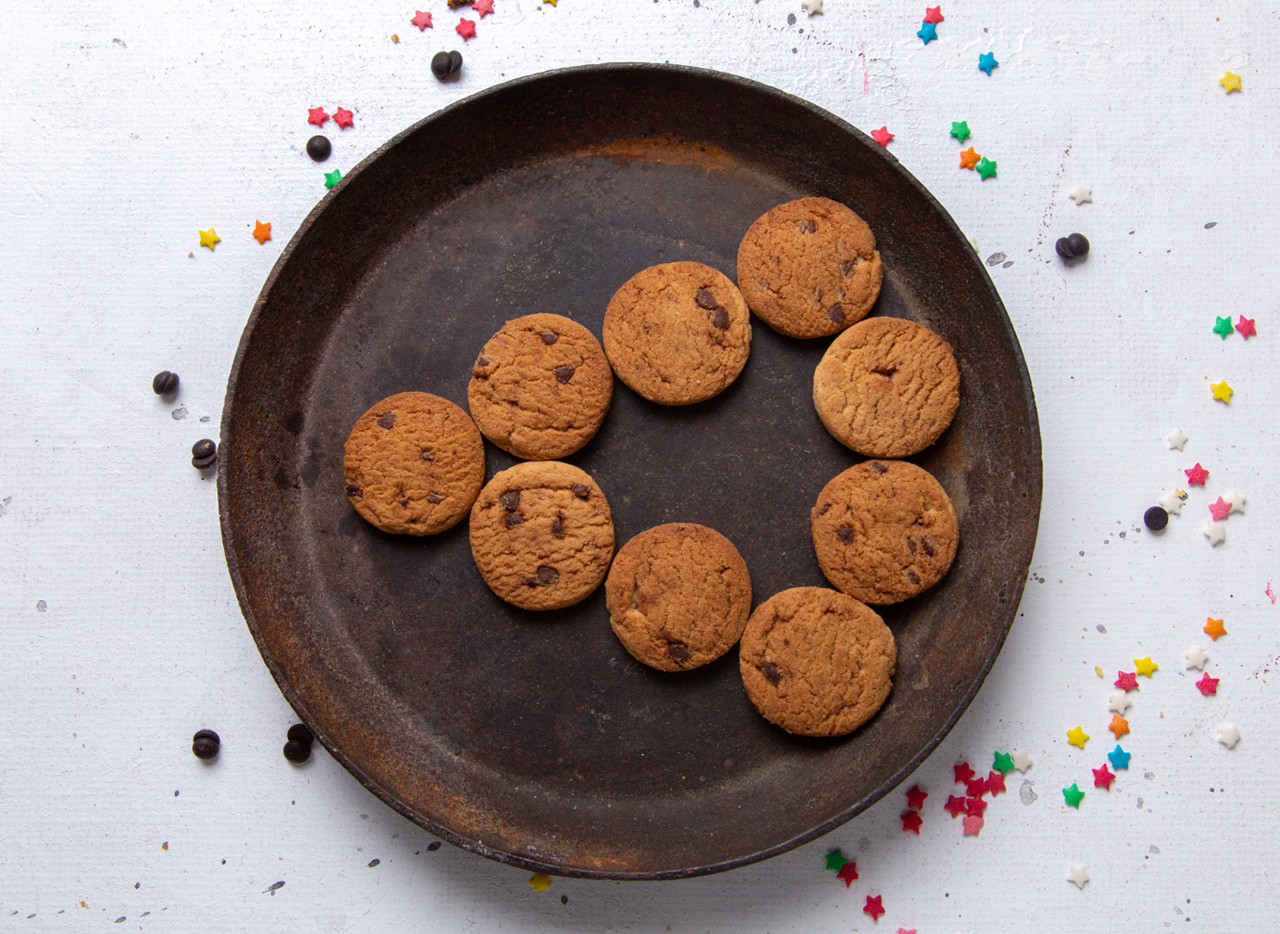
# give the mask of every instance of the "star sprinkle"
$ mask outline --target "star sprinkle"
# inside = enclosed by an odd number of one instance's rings
[[[1109,770],[1105,764],[1100,769],[1092,769],[1094,777],[1094,786],[1103,788],[1109,790],[1111,784],[1117,776]]]
[[[864,913],[868,914],[877,922],[880,915],[884,915],[885,911],[882,906],[882,896],[878,895],[873,897],[868,895],[866,899],[866,903],[863,909]]]
[[[1122,736],[1130,732],[1128,721],[1116,713],[1108,727],[1108,728],[1115,736],[1117,740]]]
[[[897,934],[917,934],[917,929],[907,929],[900,927],[898,930]]]
[[[966,811],[965,798],[951,795],[944,807],[953,818],[953,819]]]
[[[979,816],[974,816],[970,815],[965,817],[962,822],[963,824],[963,836],[978,836],[984,824],[984,819]]]
[[[1150,678],[1154,672],[1160,668],[1158,664],[1153,662],[1150,656],[1140,659],[1134,659],[1134,663],[1136,668],[1136,674]]]
[[[1012,760],[1015,767],[1019,772],[1024,773],[1031,767],[1033,763],[1028,753],[1022,749],[1013,751]]]
[[[845,858],[841,849],[837,849],[825,855],[826,864],[825,869],[831,871],[839,870],[850,861]]]
[[[256,220],[253,235],[260,244],[265,244],[266,241],[271,239],[271,222],[265,223]]]
[[[1123,715],[1131,705],[1126,691],[1116,690],[1109,695],[1109,710],[1117,714]]]
[[[1214,333],[1219,334],[1223,340],[1232,334],[1234,330],[1231,320],[1228,315],[1227,317],[1216,317],[1215,325],[1212,329]]]
[[[994,753],[992,769],[1004,775],[1009,773],[1016,767],[1012,756],[1008,753],[996,751]]]
[[[1217,79],[1227,93],[1242,91],[1241,76],[1237,74],[1227,71],[1222,78]]]
[[[847,888],[851,886],[851,883],[859,878],[855,862],[849,861],[843,865],[837,873],[837,878],[845,882]]]
[[[206,247],[213,251],[216,244],[220,242],[221,238],[216,233],[212,227],[207,230],[203,230],[199,231],[199,238],[200,246]]]
[[[1194,669],[1202,670],[1209,659],[1209,655],[1204,650],[1198,646],[1193,646],[1184,653],[1186,661],[1185,667],[1189,670]]]
[[[802,0],[802,5],[806,11],[811,16],[823,13],[823,0]]]
[[[432,15],[430,12],[420,11],[415,11],[415,16],[410,20],[411,24],[417,26],[422,32],[427,28],[433,28]]]
[[[321,108],[310,108],[308,111],[309,116],[307,120],[308,124],[313,124],[319,127],[323,125],[329,119],[329,115]]]
[[[455,28],[457,32],[465,41],[476,36],[475,22],[464,18],[461,18]]]
[[[982,817],[989,803],[981,798],[974,797],[966,798],[965,805],[965,809],[967,814],[972,817]]]
[[[1005,776],[1003,773],[992,771],[989,775],[986,782],[987,790],[993,796],[997,794],[1006,792]]]
[[[1170,450],[1176,449],[1183,450],[1188,437],[1180,428],[1169,434],[1167,438]]]
[[[1176,515],[1180,515],[1181,509],[1188,498],[1188,494],[1184,491],[1175,489],[1176,490],[1166,491],[1159,500],[1159,504],[1170,513]]]
[[[918,785],[915,785],[906,792],[908,807],[919,811],[923,806],[928,794],[920,789]]]
[[[1079,725],[1068,731],[1068,743],[1083,749],[1086,742],[1090,737]]]
[[[1247,499],[1244,495],[1235,490],[1231,490],[1226,493],[1224,498],[1231,503],[1231,513],[1244,513]]]
[[[1000,64],[996,61],[993,52],[979,54],[979,69],[983,71],[990,77],[992,71]]]
[[[1215,400],[1220,401],[1225,403],[1229,403],[1234,390],[1223,380],[1218,383],[1211,384],[1212,393]]]
[[[340,107],[335,110],[332,116],[339,128],[349,128],[353,127],[353,113],[349,110]]]
[[[984,156],[980,159],[975,168],[977,172],[983,180],[996,176],[996,172],[997,162],[990,160]]]
[[[1200,681],[1196,682],[1196,686],[1204,696],[1216,695],[1218,686],[1220,679],[1211,678],[1206,671]]]
[[[493,5],[493,0],[476,0],[472,5],[472,12],[478,14],[481,18],[494,12]]]
[[[952,122],[949,135],[955,138],[961,143],[971,135],[966,121],[960,121],[958,122]]]
[[[1187,476],[1189,485],[1199,485],[1203,487],[1210,472],[1203,468],[1198,461],[1193,468],[1184,469],[1184,472]]]
[[[937,33],[936,25],[929,22],[924,22],[919,30],[917,31],[916,35],[923,40],[924,45],[938,38]]]
[[[1228,748],[1233,748],[1240,740],[1240,734],[1236,726],[1230,723],[1225,722],[1217,726],[1217,740]]]
[[[1070,882],[1075,884],[1079,889],[1083,889],[1084,885],[1090,880],[1085,865],[1081,863],[1072,863],[1066,878]]]
[[[1078,783],[1073,783],[1071,787],[1062,789],[1066,804],[1078,810],[1085,793],[1078,788]]]
[[[557,0],[543,0],[543,4],[548,3],[554,7],[557,5]]]
[[[935,24],[943,21],[945,18],[940,11],[940,6],[930,8],[926,6],[926,13],[922,20],[926,23]]]
[[[895,138],[895,134],[890,133],[887,129],[887,126],[883,126],[877,130],[873,130],[871,133],[872,138],[883,147],[887,147],[888,143]]]
[[[982,157],[976,151],[974,147],[970,147],[969,149],[961,152],[959,167],[963,169],[968,169],[972,170]]]
[[[527,883],[537,892],[541,892],[552,887],[552,882],[549,876],[545,873],[534,873]]]
[[[1126,692],[1137,689],[1136,673],[1127,673],[1119,671],[1117,680],[1113,683],[1116,687],[1120,688]]]
[[[337,185],[341,180],[342,176],[340,170],[335,169],[333,172],[324,173],[325,182],[324,183],[325,187],[331,189]]]
[[[962,762],[953,766],[953,770],[956,783],[966,783],[975,776],[975,772],[967,762]]]
[[[1214,520],[1219,521],[1225,520],[1232,511],[1232,503],[1225,500],[1220,496],[1216,502],[1209,505],[1209,509]]]
[[[1225,523],[1221,522],[1211,522],[1202,528],[1202,533],[1209,542],[1211,546],[1217,546],[1225,541]]]
[[[918,837],[919,833],[919,829],[922,824],[922,820],[918,812],[914,810],[908,810],[900,814],[904,832],[914,832]]]
[[[1224,620],[1207,617],[1206,625],[1201,629],[1216,642],[1219,637],[1228,634],[1224,627]]]
[[[1068,197],[1078,205],[1093,202],[1092,193],[1092,189],[1086,186],[1078,185],[1068,193]]]
[[[1234,327],[1242,336],[1246,341],[1251,336],[1256,336],[1255,319],[1247,319],[1242,314]]]
[[[1118,743],[1116,747],[1112,752],[1107,754],[1107,758],[1111,761],[1111,766],[1117,770],[1128,770],[1131,753],[1125,752]]]
[[[974,778],[966,783],[966,792],[969,797],[979,798],[987,793],[987,782],[985,778]]]

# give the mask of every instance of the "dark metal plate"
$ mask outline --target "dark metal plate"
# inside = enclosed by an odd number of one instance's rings
[[[270,275],[248,323],[231,372],[222,428],[220,510],[228,567],[249,626],[283,693],[337,759],[396,811],[458,845],[505,862],[556,873],[611,878],[674,878],[722,870],[784,851],[846,822],[908,775],[956,722],[991,666],[1012,622],[1031,558],[1041,495],[1040,442],[1031,386],[1013,329],[982,265],[944,210],[890,155],[847,124],[793,96],[741,79],[677,66],[613,65],[571,69],[508,83],[450,107],[391,140],[354,171],[310,214]],[[385,536],[359,520],[343,496],[342,445],[355,419],[379,397],[416,388],[465,404],[470,367],[481,345],[506,319],[535,312],[564,313],[599,333],[608,298],[634,271],[659,262],[692,258],[735,276],[736,246],[751,221],[777,202],[819,194],[847,203],[874,228],[887,272],[876,313],[913,318],[938,332],[955,347],[963,380],[959,417],[937,445],[914,460],[936,475],[954,499],[963,535],[955,567],[934,591],[884,613],[899,642],[898,674],[888,704],[866,727],[839,741],[791,738],[756,715],[741,688],[736,651],[698,672],[666,676],[638,665],[617,643],[608,624],[602,590],[569,610],[540,614],[514,610],[487,591],[471,560],[465,524],[429,540]],[[619,544],[656,523],[691,520],[717,528],[738,546],[752,574],[757,603],[787,586],[825,584],[810,543],[808,512],[825,482],[859,459],[829,437],[811,406],[811,374],[828,342],[785,340],[757,321],[751,359],[732,389],[703,405],[655,407],[617,382],[614,405],[598,437],[570,460],[595,476],[612,504]],[[513,460],[487,445],[489,476]]]

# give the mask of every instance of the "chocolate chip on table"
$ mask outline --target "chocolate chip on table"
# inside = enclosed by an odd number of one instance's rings
[[[554,374],[558,382],[562,384],[567,384],[572,378],[575,372],[575,367],[568,365],[562,365],[555,368]]]
[[[554,331],[548,330],[544,330],[539,334],[544,344],[549,345],[556,343],[559,337]]]
[[[299,764],[306,762],[310,758],[311,752],[311,745],[291,739],[284,744],[283,750],[283,754],[286,759],[292,763]]]
[[[589,497],[589,489],[587,486],[580,484],[573,484],[570,489],[576,497],[585,500]]]
[[[837,536],[842,543],[849,544],[853,541],[854,535],[853,531],[850,526],[845,525],[840,527],[837,532]]]
[[[220,749],[220,738],[215,731],[207,729],[201,729],[193,735],[192,752],[196,757],[206,761],[216,757]]]
[[[194,444],[192,448],[192,466],[198,469],[205,469],[217,462],[217,445],[210,439],[202,439]]]
[[[713,326],[720,330],[727,330],[730,323],[728,312],[722,307],[717,307],[712,314],[711,319]]]
[[[432,59],[430,65],[431,71],[438,79],[442,79],[448,75],[450,62],[449,57],[449,53],[445,51],[440,51],[435,54]]]
[[[845,321],[845,316],[842,308],[840,304],[833,304],[827,313],[830,320],[837,324],[841,324]]]
[[[463,63],[463,58],[460,52],[454,50],[449,52],[449,73],[454,74],[460,71]]]
[[[499,497],[499,501],[504,508],[509,512],[513,512],[518,508],[520,500],[520,491],[516,490],[511,490],[504,493]]]
[[[1157,505],[1149,508],[1144,514],[1143,520],[1146,527],[1152,531],[1160,532],[1168,525],[1168,512],[1162,507]]]
[[[287,733],[287,740],[300,742],[309,745],[314,742],[314,735],[307,725],[301,723],[297,723],[290,727]]]
[[[698,305],[704,309],[708,310],[712,310],[718,307],[718,303],[712,294],[709,289],[701,289],[697,294],[695,300]]]
[[[396,411],[392,410],[384,414],[377,419],[377,424],[384,429],[389,430],[394,427],[396,420]]]
[[[771,684],[776,685],[782,680],[782,673],[780,668],[775,663],[768,661],[762,666],[761,671],[763,675]]]
[[[328,159],[331,154],[332,148],[331,143],[328,138],[322,135],[314,135],[306,142],[306,151],[308,155],[313,161],[322,162]]]
[[[537,569],[537,578],[539,582],[544,585],[550,585],[556,583],[560,576],[559,572],[555,568],[548,565],[540,565]]]
[[[1082,234],[1073,233],[1068,236],[1060,238],[1056,241],[1055,248],[1059,256],[1068,261],[1084,257],[1089,251],[1089,241]]]
[[[152,387],[155,394],[163,396],[169,396],[175,394],[178,389],[180,380],[178,374],[165,370],[155,375],[153,379]]]

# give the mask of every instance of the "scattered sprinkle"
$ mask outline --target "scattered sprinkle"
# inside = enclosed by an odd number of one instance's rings
[[[1117,713],[1113,717],[1111,722],[1108,726],[1108,729],[1113,732],[1117,741],[1122,736],[1130,732],[1128,721]]]
[[[494,12],[493,5],[493,0],[476,0],[472,5],[472,12],[478,14],[481,18]]]
[[[1229,403],[1234,391],[1224,379],[1217,383],[1211,384],[1212,393],[1215,400],[1220,401],[1225,403]]]
[[[457,32],[465,41],[476,36],[475,22],[464,18],[461,18],[455,28]]]
[[[1128,770],[1131,754],[1123,750],[1118,743],[1116,747],[1112,752],[1107,754],[1113,768],[1117,770]]]
[[[1216,317],[1214,327],[1212,328],[1213,332],[1220,335],[1223,341],[1234,332],[1234,329],[1230,317]]]
[[[540,892],[552,887],[552,882],[547,873],[535,872],[527,882],[535,891]]]
[[[1167,438],[1170,450],[1176,449],[1183,450],[1188,437],[1180,428],[1169,434]]]
[[[979,797],[970,797],[965,799],[965,810],[968,815],[974,817],[982,817],[989,803]]]
[[[1086,867],[1083,863],[1072,863],[1067,876],[1067,880],[1075,884],[1079,889],[1083,889],[1084,885],[1089,881],[1089,878]]]
[[[859,878],[855,861],[849,861],[842,866],[837,873],[837,878],[845,882],[847,889],[851,883]]]
[[[998,62],[995,58],[993,52],[979,54],[979,69],[983,71],[989,76],[995,68],[999,66]]]
[[[1109,790],[1111,784],[1117,776],[1109,770],[1105,764],[1100,768],[1092,770],[1094,777],[1094,786],[1103,788]]]
[[[1240,733],[1235,725],[1227,722],[1225,722],[1217,726],[1217,740],[1221,743],[1229,748],[1233,748],[1240,740]]]
[[[392,42],[398,44],[400,40],[398,34],[392,33],[390,36]]]
[[[1150,656],[1143,658],[1133,660],[1136,668],[1136,674],[1150,678],[1155,671],[1159,668],[1158,664],[1153,662]]]
[[[1128,698],[1126,691],[1118,690],[1113,692],[1109,696],[1109,710],[1117,714],[1124,714],[1131,705],[1131,701]]]
[[[1068,788],[1062,788],[1066,804],[1078,810],[1085,793],[1078,788],[1078,783],[1074,783]]]
[[[922,39],[924,45],[938,38],[936,25],[927,21],[922,23],[921,28],[917,31],[916,35]]]
[[[557,0],[541,0],[544,4],[548,3],[554,7],[557,5]]]
[[[220,242],[221,238],[216,233],[212,227],[207,230],[199,230],[199,237],[200,246],[206,247],[213,251],[216,244]]]
[[[1068,193],[1068,197],[1078,205],[1093,202],[1092,189],[1086,186],[1078,185]]]
[[[1277,596],[1273,590],[1271,581],[1268,581],[1267,585],[1264,591],[1265,595],[1269,598],[1272,605],[1277,604]]]
[[[882,896],[878,895],[873,897],[868,895],[866,899],[866,903],[863,909],[864,913],[870,915],[873,919],[878,921],[879,916],[883,915],[885,911],[881,904]],[[818,0],[819,4],[822,0]]]
[[[1106,677],[1103,670],[1100,666],[1095,666],[1095,674],[1100,678]]]
[[[983,180],[997,175],[997,163],[983,156],[974,168]]]
[[[887,130],[887,126],[884,126],[871,132],[872,138],[883,147],[887,147],[888,143],[895,138],[895,135]]]
[[[320,107],[308,109],[309,116],[307,122],[319,126],[323,126],[325,122],[329,119],[329,115]]]
[[[974,169],[981,157],[972,145],[969,149],[961,152],[959,167],[963,169]]]
[[[1033,763],[1027,751],[1023,749],[1016,749],[1012,755],[1012,760],[1015,767],[1018,771],[1024,773],[1031,767]]]
[[[840,869],[850,861],[842,854],[842,849],[837,849],[825,855],[825,869],[829,871],[836,871]]]
[[[1217,79],[1227,93],[1242,91],[1241,76],[1237,74],[1227,71],[1222,78]]]
[[[1226,493],[1224,498],[1231,503],[1231,513],[1244,513],[1247,499],[1243,494],[1235,490],[1231,490]]]
[[[958,122],[952,122],[949,135],[955,138],[961,143],[971,135],[967,121],[960,121]]]
[[[353,112],[349,110],[339,107],[334,112],[332,116],[335,122],[339,128],[349,128],[353,127]]]
[[[1117,680],[1113,683],[1116,687],[1120,688],[1126,692],[1136,689],[1138,686],[1136,679],[1136,672],[1132,673],[1128,673],[1119,671]]]
[[[414,17],[410,20],[411,24],[417,26],[422,32],[427,28],[433,28],[432,15],[430,12],[420,11],[415,11]]]
[[[1216,695],[1218,686],[1220,679],[1212,678],[1206,671],[1202,678],[1196,684],[1196,686],[1204,696]]]
[[[1008,753],[995,751],[993,755],[993,762],[992,769],[1002,775],[1006,774],[1012,771],[1015,767],[1013,757]]]
[[[1212,546],[1217,546],[1225,541],[1225,523],[1221,522],[1211,522],[1204,526],[1201,531]]]
[[[257,239],[260,244],[265,244],[266,241],[271,239],[271,222],[264,223],[256,220],[253,235]]]
[[[1207,617],[1206,625],[1201,629],[1215,641],[1221,636],[1229,634],[1224,627],[1224,620]]]
[[[945,19],[940,10],[940,6],[930,8],[926,6],[926,12],[923,18],[924,22],[934,24],[941,22]]]
[[[1068,731],[1068,743],[1083,749],[1090,736],[1084,732],[1080,726],[1077,726]]]
[[[1199,485],[1203,487],[1210,472],[1203,468],[1198,461],[1193,468],[1184,469],[1184,472],[1187,476],[1189,485]]]
[[[811,16],[823,13],[823,0],[802,0],[802,5],[809,15]]]
[[[953,818],[953,819],[966,811],[965,798],[951,795],[944,807]]]
[[[1214,520],[1219,521],[1227,519],[1232,510],[1232,503],[1225,500],[1220,496],[1216,502],[1209,505],[1209,509]]]
[[[963,820],[963,835],[968,836],[978,836],[984,824],[984,820],[981,816],[968,815]]]
[[[966,783],[975,776],[975,772],[967,762],[962,762],[953,766],[953,770],[956,783]]]
[[[1175,515],[1180,515],[1181,509],[1189,497],[1186,491],[1175,489],[1164,493],[1158,503],[1168,512]]]
[[[992,796],[1006,792],[1005,774],[993,770],[989,775],[986,782],[986,789]]]
[[[900,814],[900,818],[902,822],[902,828],[904,832],[913,832],[918,836],[922,820],[918,812],[914,810],[908,810]]]
[[[1251,336],[1256,336],[1257,332],[1255,326],[1256,319],[1247,319],[1241,314],[1235,328],[1242,336],[1246,341]]]
[[[908,805],[911,809],[919,810],[923,808],[924,802],[928,795],[917,784],[907,791],[906,794]]]
[[[966,794],[972,798],[980,798],[987,793],[987,782],[985,778],[980,778],[976,777],[966,783]]]
[[[325,183],[324,181],[324,186],[331,189],[337,185],[341,180],[342,176],[340,170],[335,169],[333,172],[324,173]]]

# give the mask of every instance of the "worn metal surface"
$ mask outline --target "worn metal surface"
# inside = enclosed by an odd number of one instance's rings
[[[827,113],[762,85],[683,67],[622,66],[578,68],[509,83],[447,109],[393,139],[346,178],[306,221],[265,284],[232,368],[222,427],[220,508],[229,568],[249,626],[282,691],[332,753],[364,784],[402,813],[455,843],[503,861],[571,876],[671,878],[722,870],[783,851],[846,821],[904,778],[942,738],[975,693],[1010,628],[1031,557],[1040,505],[1040,443],[1029,379],[1011,325],[980,262],[938,203],[875,143]],[[963,374],[960,414],[937,446],[913,459],[936,475],[955,500],[963,535],[955,566],[937,589],[884,613],[899,642],[898,674],[888,704],[869,725],[839,742],[794,739],[757,717],[741,689],[735,652],[695,674],[661,675],[635,663],[610,633],[601,590],[578,606],[548,615],[519,611],[494,598],[470,560],[465,524],[427,541],[385,536],[360,521],[342,495],[341,446],[355,418],[381,396],[416,388],[465,404],[470,367],[478,348],[508,318],[535,312],[568,314],[598,334],[608,298],[635,271],[657,262],[694,258],[734,275],[737,243],[750,222],[780,200],[821,194],[851,205],[875,230],[887,273],[876,313],[915,318],[952,342]],[[730,391],[701,405],[670,410],[645,402],[618,382],[613,407],[597,439],[569,460],[595,476],[612,504],[619,542],[661,521],[700,521],[729,536],[749,564],[757,603],[784,587],[824,583],[809,542],[808,511],[825,482],[859,458],[828,437],[810,403],[812,372],[827,343],[783,339],[757,321],[751,361]],[[488,476],[513,461],[486,445]]]

